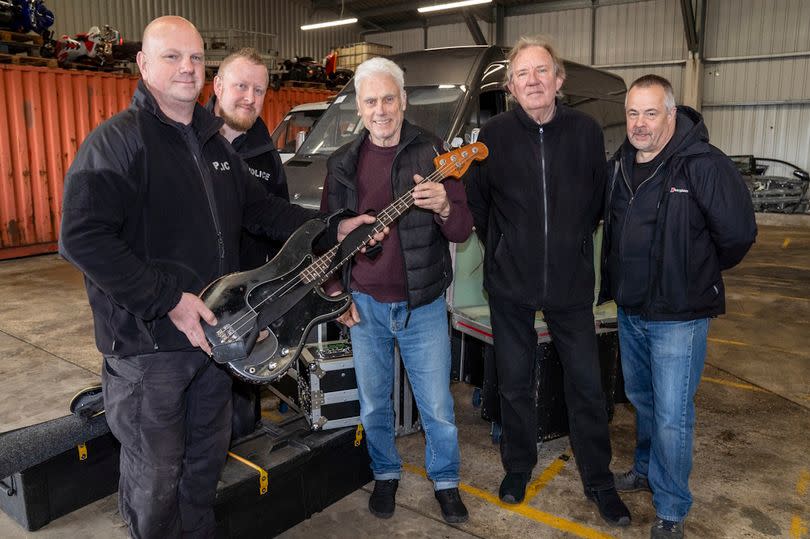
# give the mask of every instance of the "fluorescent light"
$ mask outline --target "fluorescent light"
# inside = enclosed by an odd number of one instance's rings
[[[482,4],[491,3],[491,0],[463,0],[459,1],[429,6],[427,6],[418,8],[417,11],[421,13],[426,13],[436,11],[445,10],[464,7]]]
[[[357,23],[358,19],[356,18],[346,18],[348,19],[343,19],[311,24],[299,26],[302,31],[325,28],[335,26],[345,25]]]

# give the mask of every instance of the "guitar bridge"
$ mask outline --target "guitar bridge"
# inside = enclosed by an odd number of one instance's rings
[[[234,340],[238,340],[238,336],[237,331],[233,328],[231,324],[226,324],[219,328],[216,332],[217,337],[219,338],[221,343],[226,343]]]

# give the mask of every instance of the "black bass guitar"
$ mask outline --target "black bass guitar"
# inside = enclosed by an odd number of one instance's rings
[[[351,299],[346,293],[331,297],[324,293],[322,285],[376,235],[402,215],[414,204],[412,189],[378,213],[373,224],[359,227],[327,252],[317,257],[312,254],[312,243],[327,227],[321,220],[309,221],[296,230],[273,259],[258,269],[226,275],[211,283],[201,294],[201,298],[218,318],[215,327],[203,323],[205,334],[211,344],[214,360],[227,366],[232,374],[245,381],[260,384],[271,382],[286,372],[301,352],[306,336],[314,325],[335,319],[348,309]],[[448,177],[461,178],[473,161],[484,159],[489,152],[483,143],[477,142],[433,158],[435,169],[423,182],[439,182]]]

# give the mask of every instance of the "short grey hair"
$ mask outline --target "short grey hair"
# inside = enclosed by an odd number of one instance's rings
[[[506,76],[506,83],[511,82],[513,74],[513,62],[520,52],[531,47],[539,47],[543,48],[548,52],[552,59],[556,76],[565,79],[566,75],[564,64],[554,48],[550,37],[543,35],[537,35],[535,36],[521,36],[510,51],[507,58],[508,62]]]
[[[404,77],[404,71],[395,63],[387,58],[376,57],[365,61],[358,66],[355,72],[354,79],[354,84],[355,90],[359,95],[359,90],[364,81],[376,75],[386,75],[392,78],[399,88],[403,102],[405,101]]]
[[[653,74],[646,74],[634,81],[630,86],[625,97],[625,109],[627,105],[627,97],[632,89],[636,87],[643,88],[647,88],[655,86],[659,86],[663,88],[665,93],[665,108],[668,113],[676,108],[676,103],[673,88],[671,84],[666,78]]]

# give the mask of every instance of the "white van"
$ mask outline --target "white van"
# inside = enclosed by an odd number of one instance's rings
[[[328,107],[331,101],[323,101],[303,104],[293,107],[280,122],[271,135],[275,146],[279,152],[283,163],[290,159],[301,145],[318,119]]]

